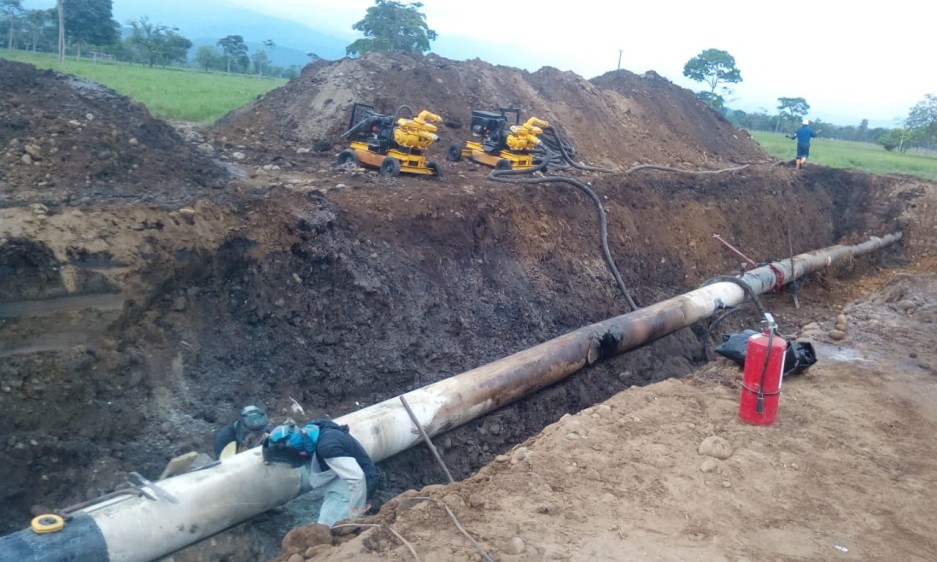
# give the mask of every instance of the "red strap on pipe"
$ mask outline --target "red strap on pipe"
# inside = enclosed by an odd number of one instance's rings
[[[781,269],[773,263],[769,263],[768,266],[774,274],[776,278],[776,283],[773,289],[776,292],[780,290],[784,285],[785,277],[782,269]]]

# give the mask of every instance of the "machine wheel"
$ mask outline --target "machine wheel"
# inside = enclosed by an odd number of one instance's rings
[[[509,160],[502,158],[496,163],[495,168],[497,170],[511,170],[513,166]]]
[[[384,158],[380,166],[380,175],[387,177],[398,177],[401,169],[400,161],[395,158],[389,156]]]
[[[461,161],[462,157],[462,151],[461,147],[456,145],[451,145],[448,150],[447,159],[450,161],[457,162]]]
[[[426,165],[427,169],[431,170],[433,177],[441,177],[442,175],[441,169],[438,163],[434,162],[427,162]]]
[[[343,150],[337,155],[336,162],[337,165],[343,165],[352,162],[358,165],[359,161],[358,157],[354,150],[350,149]]]

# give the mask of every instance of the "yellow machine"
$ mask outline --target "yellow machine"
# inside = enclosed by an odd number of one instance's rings
[[[536,166],[533,152],[541,142],[539,137],[550,123],[532,116],[521,125],[520,120],[520,110],[516,108],[500,108],[498,112],[472,111],[472,135],[480,139],[467,141],[463,147],[450,146],[447,157],[451,161],[459,161],[464,158],[499,169],[526,169]],[[513,115],[513,124],[509,123],[509,115]]]
[[[392,177],[404,173],[441,176],[440,166],[435,162],[427,161],[424,152],[430,145],[438,140],[436,124],[443,122],[441,117],[426,110],[421,111],[415,118],[408,106],[401,106],[393,116],[376,113],[371,106],[356,103],[353,107],[348,131],[341,136],[351,141],[349,147],[338,154],[337,163],[342,164],[350,162],[379,169],[381,175]],[[409,111],[410,117],[399,116],[405,108]]]

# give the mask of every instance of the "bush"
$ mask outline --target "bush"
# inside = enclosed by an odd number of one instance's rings
[[[881,145],[886,151],[892,151],[897,148],[901,147],[904,135],[904,131],[896,129],[892,129],[877,138],[876,143]]]

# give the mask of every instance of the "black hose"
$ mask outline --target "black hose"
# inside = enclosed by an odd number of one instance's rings
[[[769,338],[765,354],[765,358],[760,379],[759,388],[756,404],[756,414],[764,414],[764,386],[768,365],[769,365],[770,353],[775,335],[775,331],[773,327],[769,327]]]
[[[611,173],[615,171],[610,169],[590,166],[576,162],[566,148],[564,141],[554,127],[549,126],[544,129],[544,133],[547,133],[555,139],[555,146],[557,146],[559,155],[564,162],[570,166],[574,167],[581,170]],[[552,155],[552,152],[548,146],[543,146],[547,153]]]
[[[716,170],[706,170],[700,171],[684,170],[665,166],[655,165],[642,165],[634,166],[623,173],[633,173],[638,171],[647,169],[688,174],[717,174],[726,172],[737,171],[747,168],[751,164],[744,164],[744,165]]]
[[[700,287],[701,288],[717,282],[731,282],[741,287],[746,294],[755,304],[760,314],[764,317],[767,313],[767,311],[758,297],[750,286],[739,277],[728,275],[717,275],[706,280]]]
[[[549,164],[550,158],[542,159],[540,163],[531,168],[519,170],[493,170],[488,176],[491,180],[505,183],[536,184],[560,182],[569,184],[587,194],[595,204],[599,216],[602,248],[605,261],[615,280],[632,310],[637,310],[638,308],[622,278],[608,247],[607,232],[607,219],[605,211],[597,194],[587,185],[574,179],[563,176],[550,176],[538,178],[512,178],[508,176],[526,175],[539,171],[545,171]]]
[[[699,288],[718,282],[728,282],[733,283],[742,288],[748,298],[752,300],[758,311],[761,316],[767,318],[767,311],[758,297],[750,286],[739,277],[728,275],[717,275],[706,280]],[[710,326],[706,329],[703,342],[703,353],[707,361],[711,359],[708,349],[709,340],[712,332],[716,325],[728,316],[742,309],[733,308],[716,319],[710,322]]]
[[[571,142],[565,137],[559,134],[555,127],[547,126],[544,130],[545,133],[549,130],[553,132],[553,136],[547,136],[541,137],[541,141],[547,149],[557,154],[564,152],[571,156],[575,156],[575,149]]]
[[[712,357],[709,351],[709,343],[712,336],[712,332],[718,324],[722,322],[726,318],[731,315],[741,311],[742,309],[733,307],[731,308],[727,308],[725,312],[718,316],[712,318],[704,333],[703,344],[703,354],[706,361],[711,361]]]

